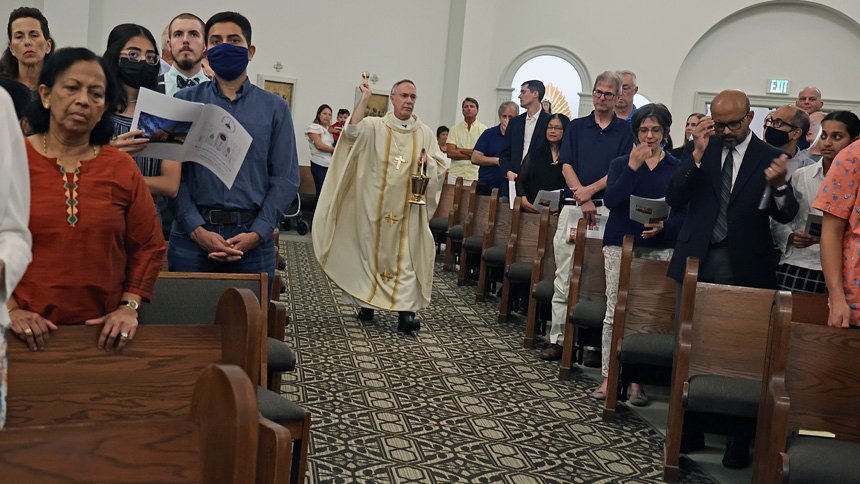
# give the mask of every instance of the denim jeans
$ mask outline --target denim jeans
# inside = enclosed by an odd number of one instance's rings
[[[209,258],[207,252],[191,239],[190,235],[180,228],[178,223],[174,222],[171,233],[168,251],[168,270],[172,272],[243,273],[257,273],[264,272],[268,274],[269,293],[271,293],[272,282],[276,264],[273,238],[271,234],[264,238],[263,242],[252,250],[245,252],[240,260],[232,262],[222,262]],[[239,234],[248,232],[250,225],[218,225],[204,224],[203,228],[220,235],[227,240]]]

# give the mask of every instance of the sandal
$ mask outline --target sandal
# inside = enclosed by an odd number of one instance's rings
[[[593,399],[594,398],[600,400],[605,400],[606,396],[606,391],[598,388],[599,389],[595,390],[591,395]]]
[[[649,402],[647,396],[643,394],[641,395],[634,395],[630,397],[629,402],[633,405],[638,407],[642,407],[647,406]]]

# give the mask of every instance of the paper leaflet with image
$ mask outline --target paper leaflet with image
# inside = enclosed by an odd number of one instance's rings
[[[568,235],[568,243],[574,243],[576,230],[579,219],[583,218],[580,206],[573,206],[567,211],[566,232]],[[598,239],[602,240],[605,230],[608,217],[608,213],[603,213],[599,210],[595,215],[595,224],[587,228],[586,238]]]
[[[542,211],[544,208],[548,208],[552,211],[555,211],[559,209],[562,194],[562,189],[550,191],[544,190],[540,190],[535,197],[534,206]]]
[[[665,198],[655,199],[646,198],[630,195],[630,219],[643,224],[656,223],[666,220],[670,213],[670,208]]]
[[[251,136],[231,114],[216,105],[195,103],[174,98],[146,89],[141,89],[138,98],[130,130],[141,129],[150,141],[143,150],[135,155],[186,162],[195,162],[212,171],[227,187],[231,188],[253,140]]]

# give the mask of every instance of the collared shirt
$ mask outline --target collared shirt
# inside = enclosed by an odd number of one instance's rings
[[[271,240],[273,232],[287,208],[296,196],[299,183],[299,176],[294,129],[289,107],[281,97],[258,88],[246,79],[236,94],[236,99],[232,100],[221,93],[217,80],[205,82],[197,86],[179,91],[175,97],[190,101],[216,105],[224,109],[237,119],[253,138],[252,143],[234,182],[231,190],[208,169],[196,163],[182,163],[182,177],[178,194],[171,202],[174,213],[182,229],[188,234],[205,223],[199,207],[228,210],[259,210],[259,215],[250,225],[250,230],[258,234],[265,241]]]
[[[500,154],[504,140],[504,134],[501,133],[500,124],[487,129],[480,136],[473,150],[481,152],[484,156],[498,158]],[[499,165],[494,166],[480,166],[478,180],[484,183],[491,188],[497,188],[501,189],[506,186],[504,174],[503,174]]]
[[[456,144],[457,148],[472,149],[480,137],[487,127],[476,120],[469,127],[464,120],[452,127],[449,132],[448,143]],[[466,180],[474,181],[478,179],[479,175],[479,167],[472,164],[470,160],[451,160],[450,168],[449,172],[451,176],[456,177],[462,176]]]
[[[208,79],[205,75],[202,68],[192,77],[188,78],[177,70],[175,66],[171,66],[170,70],[165,74],[164,79],[165,94],[168,96],[174,96],[179,90],[184,89],[177,86],[177,76],[178,76],[186,80],[193,80],[195,85],[208,81]],[[189,88],[194,86],[185,86]]]
[[[807,219],[810,214],[821,215],[821,211],[811,206],[824,180],[823,164],[821,161],[798,169],[794,174],[791,181],[793,190],[799,206],[797,214],[790,224],[779,224],[771,219],[771,230],[775,241],[783,253],[780,263],[792,265],[814,270],[822,270],[820,256],[820,244],[814,244],[805,248],[798,248],[788,244],[788,238],[793,232],[805,231]]]
[[[528,153],[533,135],[535,130],[536,124],[542,110],[538,109],[532,117],[526,113],[525,126],[524,130],[523,147],[522,159],[519,161],[522,161]]]
[[[610,163],[612,159],[629,154],[634,143],[634,137],[630,127],[630,123],[615,116],[607,127],[603,129],[596,123],[594,110],[589,115],[571,121],[565,131],[558,162],[571,165],[581,184],[585,186],[595,183],[608,174]],[[566,183],[564,193],[566,197],[572,197],[572,192]],[[594,193],[593,200],[602,198],[603,192]]]

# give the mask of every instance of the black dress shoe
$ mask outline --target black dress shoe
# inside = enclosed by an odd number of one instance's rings
[[[681,437],[680,452],[685,454],[705,448],[704,435],[702,432],[684,432]]]
[[[374,317],[374,310],[369,308],[360,308],[357,316],[359,320],[366,321],[372,321]]]
[[[397,330],[400,332],[409,333],[416,331],[420,329],[420,320],[414,318],[415,313],[405,311],[401,311],[398,315],[398,326]]]
[[[727,441],[726,448],[722,461],[723,466],[732,469],[742,469],[748,467],[750,463],[749,458],[750,444],[749,439],[740,437],[729,437]]]

